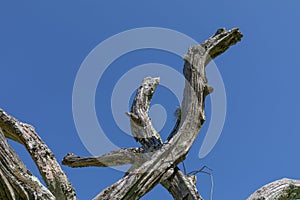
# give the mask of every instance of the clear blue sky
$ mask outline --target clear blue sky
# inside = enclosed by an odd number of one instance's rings
[[[206,39],[220,27],[232,28],[238,26],[244,35],[242,42],[230,49],[215,60],[223,78],[227,96],[227,114],[224,128],[218,143],[208,156],[203,159],[198,159],[198,152],[204,137],[206,125],[193,146],[185,163],[188,172],[206,165],[213,169],[214,183],[214,199],[244,199],[260,186],[277,179],[285,177],[300,179],[299,171],[300,165],[298,157],[300,134],[299,78],[300,70],[299,51],[300,13],[299,15],[300,0],[277,1],[240,1],[236,0],[218,1],[160,1],[156,0],[146,1],[131,0],[125,1],[2,1],[0,3],[0,72],[1,82],[0,107],[20,120],[34,125],[39,134],[52,150],[59,161],[69,152],[85,156],[91,155],[81,142],[74,125],[72,113],[72,91],[77,71],[88,53],[102,41],[120,32],[134,28],[151,26],[167,28],[182,32],[200,42]],[[117,73],[112,79],[113,72],[108,70],[106,75],[99,83],[96,98],[97,115],[105,130],[110,133],[110,139],[119,146],[127,147],[140,145],[121,132],[115,124],[111,115],[109,98],[116,80],[123,72],[121,66],[133,66],[144,63],[155,62],[171,65],[179,71],[183,62],[177,57],[161,52],[148,50],[129,54],[114,62],[110,69]],[[108,168],[89,168],[73,169],[63,166],[77,193],[79,200],[90,199],[103,189],[123,176],[121,172]],[[197,187],[205,199],[209,198],[210,181],[207,175],[199,174]],[[142,199],[173,199],[160,185],[152,191]],[[162,132],[163,139],[167,137],[168,131],[175,121],[172,106],[176,109],[176,101],[172,101],[171,106],[167,106],[168,120]],[[173,96],[161,86],[155,95],[154,102],[169,105],[166,97]],[[37,175],[37,171],[21,146],[13,144],[29,168]]]

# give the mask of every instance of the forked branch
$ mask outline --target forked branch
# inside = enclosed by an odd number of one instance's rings
[[[132,134],[137,141],[141,143],[142,147],[136,148],[118,149],[102,156],[82,158],[73,154],[67,154],[62,163],[71,167],[82,167],[93,166],[104,167],[131,164],[132,168],[119,181],[105,189],[94,198],[99,200],[112,199],[134,200],[138,199],[160,183],[171,193],[175,200],[198,200],[202,199],[196,188],[196,180],[180,171],[177,164],[185,159],[205,120],[204,107],[205,97],[214,90],[207,83],[205,68],[210,61],[238,42],[242,38],[242,34],[238,31],[238,27],[228,31],[220,29],[211,37],[200,45],[190,47],[187,54],[184,58],[185,62],[183,71],[186,81],[180,115],[173,130],[167,140],[163,143],[159,134],[153,127],[148,113],[151,100],[160,79],[148,77],[143,80],[142,84],[138,90],[131,109],[127,114],[130,118]],[[76,199],[75,191],[50,150],[37,134],[32,126],[18,121],[0,109],[0,199],[6,199],[10,200],[17,199],[65,199],[69,200]],[[300,180],[280,179],[264,186],[253,193],[247,200],[256,200],[260,199],[271,200],[296,199],[300,198]],[[42,185],[38,179],[30,173],[8,144],[5,136],[25,146],[38,168],[48,188]]]
[[[205,71],[205,67],[211,59],[210,56],[216,56],[222,53],[231,46],[241,39],[242,35],[236,28],[229,31],[223,31],[212,36],[209,40],[205,41],[205,49],[203,45],[190,47],[187,56],[185,56],[184,74],[186,79],[186,83],[182,105],[181,122],[179,129],[170,140],[155,151],[152,152],[151,158],[139,167],[131,171],[119,181],[102,191],[95,199],[138,199],[149,191],[168,174],[172,175],[171,171],[175,169],[178,163],[184,160],[190,148],[197,136],[201,127],[205,120],[204,109],[204,102],[206,95],[213,91],[207,83]],[[193,199],[191,196],[187,195],[185,199]],[[139,118],[135,117],[138,122]]]

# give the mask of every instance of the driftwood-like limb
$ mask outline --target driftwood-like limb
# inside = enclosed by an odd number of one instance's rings
[[[51,193],[58,199],[64,199],[71,200],[76,199],[75,191],[72,186],[67,177],[56,160],[52,152],[37,134],[32,126],[24,123],[20,122],[0,109],[0,127],[4,133],[5,137],[12,139],[20,143],[25,146],[31,157],[37,166],[42,177]]]
[[[162,142],[161,138],[159,134],[155,129],[152,124],[149,115],[149,109],[152,96],[154,94],[157,84],[159,84],[159,78],[154,78],[148,77],[143,80],[142,84],[137,91],[129,115],[131,119],[131,125],[132,133],[142,145],[146,150],[151,151],[156,150],[162,146]],[[187,175],[181,172],[179,168],[175,167],[170,169],[165,173],[160,182],[169,192],[175,200],[179,200],[183,199],[188,196],[192,199],[202,199],[195,186],[196,183],[191,183]],[[172,132],[178,129],[179,122],[177,121],[175,126]],[[131,171],[139,166],[135,165],[129,170]],[[149,92],[144,92],[149,90],[151,95],[149,95]]]
[[[155,91],[156,87],[159,83],[160,79],[148,77],[143,80],[142,84],[138,89],[131,108],[131,111],[126,114],[130,117],[130,121],[132,132],[132,134],[136,140],[140,142],[143,146],[146,151],[151,151],[158,148],[162,146],[162,141],[160,136],[154,128],[153,128],[150,117],[148,115],[149,108],[152,97]]]
[[[152,189],[170,169],[175,168],[178,163],[184,160],[190,148],[197,136],[202,125],[205,120],[204,109],[204,101],[207,94],[211,91],[211,87],[207,85],[207,81],[205,73],[205,65],[210,61],[209,55],[217,56],[241,39],[242,35],[237,28],[229,31],[224,31],[211,37],[206,43],[207,48],[203,48],[202,46],[194,46],[190,48],[186,57],[185,56],[184,74],[186,79],[186,83],[182,105],[181,117],[182,121],[177,133],[165,144],[160,148],[153,152],[151,159],[146,162],[141,166],[131,171],[119,181],[105,189],[98,195],[94,198],[103,200],[107,199],[138,199]],[[188,195],[185,199],[191,199]]]
[[[36,177],[32,175],[30,171],[26,169],[25,165],[23,163],[11,148],[7,142],[7,141],[0,127],[0,199],[11,200],[19,199],[30,200],[44,199],[45,200],[54,200],[55,198],[49,190],[43,186],[40,182]]]
[[[145,155],[143,152],[143,149],[139,148],[128,148],[126,149],[120,149],[116,150],[104,155],[92,157],[88,157],[82,158],[79,156],[73,154],[69,154],[64,157],[62,163],[64,165],[75,168],[78,167],[96,166],[98,167],[117,166],[129,164],[134,164],[138,163],[141,164],[146,160]]]
[[[296,180],[284,178],[283,179],[277,180],[262,187],[254,192],[247,200],[285,200],[300,199],[300,180]]]
[[[241,39],[242,35],[236,28],[229,31],[220,28],[214,35],[199,46],[190,47],[185,58],[184,73],[186,80],[184,95],[179,117],[174,128],[165,143],[162,143],[159,133],[153,127],[148,114],[150,102],[156,86],[159,82],[159,78],[146,77],[138,91],[131,110],[127,114],[130,118],[131,125],[134,138],[142,144],[143,148],[136,148],[120,149],[101,156],[95,157],[82,158],[73,154],[69,154],[63,159],[63,164],[73,167],[97,166],[102,167],[130,164],[134,166],[121,180],[102,191],[95,199],[112,199],[133,200],[138,199],[153,188],[156,184],[161,183],[171,193],[175,200],[193,200],[202,199],[195,186],[196,182],[194,177],[183,174],[176,165],[185,159],[205,119],[204,108],[205,97],[213,91],[212,87],[208,85],[205,72],[205,67],[212,59],[221,54]],[[18,121],[0,109],[0,199],[14,200],[19,199],[25,200],[40,199],[51,200],[57,199],[76,200],[75,191],[50,150],[37,134],[32,126]],[[285,178],[265,185],[253,193],[247,200],[281,200],[300,199],[300,180],[294,180]],[[30,172],[8,144],[5,136],[25,146],[38,168],[48,188],[42,185],[38,179]]]

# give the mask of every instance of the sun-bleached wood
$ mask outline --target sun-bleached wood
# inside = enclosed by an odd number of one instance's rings
[[[33,176],[29,170],[28,171],[23,163],[11,148],[7,142],[5,138],[1,128],[0,129],[0,189],[0,199],[7,200],[22,199],[26,200],[37,199],[54,200],[55,198],[51,192],[47,188],[43,186],[37,178]]]
[[[247,200],[293,200],[300,199],[300,180],[292,180],[294,179],[282,178],[284,179],[277,180],[266,185],[260,188],[253,193]]]
[[[5,137],[9,138],[23,145],[26,149],[35,163],[49,190],[56,199],[64,199],[71,200],[76,199],[74,188],[73,188],[66,175],[59,165],[52,152],[48,147],[37,134],[32,126],[28,124],[20,122],[16,119],[0,109],[0,127],[4,133]],[[16,170],[14,175],[21,177],[23,176],[23,170]],[[28,182],[27,186],[30,186],[30,182]],[[34,179],[38,180],[37,178]],[[14,167],[10,166],[12,168]]]
[[[98,194],[94,199],[109,200],[113,199],[134,200],[143,196],[159,183],[167,189],[176,200],[198,200],[202,199],[196,188],[196,182],[194,178],[183,173],[176,165],[185,159],[205,120],[204,106],[206,96],[210,94],[213,90],[206,77],[205,66],[213,59],[241,40],[242,35],[237,28],[230,30],[220,29],[211,37],[200,45],[190,47],[187,54],[184,58],[185,62],[183,72],[186,79],[183,99],[177,121],[167,140],[163,142],[159,134],[153,127],[148,113],[151,99],[159,82],[159,78],[146,77],[137,91],[131,110],[127,113],[129,117],[133,135],[136,140],[141,143],[142,147],[119,149],[103,155],[85,158],[69,153],[63,160],[63,164],[72,167],[80,167],[95,166],[104,167],[131,164],[131,168],[121,179]],[[50,150],[37,134],[31,125],[20,122],[0,109],[0,199],[76,199],[75,191]],[[300,181],[286,178],[275,181],[264,186],[253,193],[247,200],[295,199],[300,198]],[[25,166],[6,141],[5,137],[20,143],[25,147],[36,164],[47,186],[43,186],[38,179],[27,170]]]
[[[66,155],[63,159],[62,164],[73,168],[82,167],[95,166],[100,167],[117,166],[129,164],[133,164],[142,163],[146,160],[145,155],[142,148],[128,148],[124,149],[120,149],[116,150],[104,155],[91,157],[87,157],[83,158],[79,156],[72,154],[71,153]]]
[[[237,43],[242,38],[242,34],[236,28],[231,30],[220,29],[216,34],[200,45],[190,47],[186,56],[185,57],[185,63],[183,71],[186,79],[186,83],[184,91],[183,101],[181,107],[181,121],[177,132],[165,143],[159,148],[154,148],[155,150],[151,151],[151,157],[144,163],[140,166],[128,172],[124,177],[114,184],[105,189],[94,198],[103,200],[107,199],[138,199],[144,195],[160,182],[162,178],[166,179],[166,174],[171,176],[178,163],[184,160],[190,148],[197,136],[201,127],[205,120],[204,109],[204,105],[205,97],[212,91],[212,87],[208,85],[205,71],[205,67],[209,62],[209,61],[225,51],[231,46]],[[130,120],[137,122],[135,125],[140,122],[140,118],[133,113]],[[183,199],[193,199],[189,194]]]

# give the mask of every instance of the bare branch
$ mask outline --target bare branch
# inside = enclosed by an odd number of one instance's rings
[[[29,200],[36,199],[54,200],[55,198],[49,190],[43,186],[35,176],[33,176],[29,170],[27,170],[23,163],[11,148],[7,142],[0,127],[0,189],[0,199],[12,200],[19,199]]]
[[[151,100],[156,88],[159,83],[160,79],[148,77],[143,80],[142,84],[137,91],[135,98],[132,105],[130,113],[126,113],[130,117],[130,121],[132,132],[132,134],[136,140],[140,142],[143,146],[146,151],[151,151],[156,149],[162,146],[162,141],[160,136],[158,132],[153,128],[150,117],[149,117],[148,113]]]
[[[175,200],[202,200],[197,190],[195,177],[183,174],[176,165],[185,159],[205,120],[204,108],[205,97],[214,90],[207,82],[205,67],[211,60],[224,52],[231,46],[237,43],[243,37],[237,28],[227,31],[221,28],[214,35],[200,45],[190,47],[185,58],[184,73],[186,80],[183,99],[180,111],[180,116],[166,142],[162,143],[160,135],[153,127],[148,113],[151,100],[160,79],[148,77],[143,80],[142,85],[138,90],[131,109],[127,114],[130,118],[132,133],[135,139],[142,144],[142,148],[136,148],[118,149],[102,156],[82,158],[71,153],[64,157],[63,164],[72,167],[81,167],[94,166],[103,167],[130,164],[134,166],[123,178],[100,193],[94,198],[103,200],[114,199],[134,200],[140,198],[160,182],[171,193]],[[50,150],[37,134],[32,126],[18,121],[0,109],[0,199],[71,199],[76,199],[75,191]],[[285,178],[265,185],[253,193],[247,200],[257,200],[261,199],[270,200],[296,199],[300,198],[300,180],[294,180]],[[27,170],[23,163],[8,144],[5,136],[24,145],[36,164],[49,189],[42,185],[38,179]]]
[[[215,34],[215,35],[207,40],[200,45],[205,48],[207,53],[206,57],[205,64],[206,65],[213,59],[227,50],[231,45],[232,44],[234,44],[240,41],[243,35],[239,32],[239,28],[233,28],[232,30],[226,31],[225,28],[220,28]]]
[[[164,144],[161,148],[153,152],[151,159],[138,168],[130,172],[123,178],[114,184],[102,191],[95,199],[99,199],[103,200],[108,199],[138,199],[152,189],[170,169],[175,167],[180,162],[184,160],[202,125],[205,120],[204,109],[204,102],[206,95],[212,90],[206,83],[205,67],[210,54],[218,56],[217,55],[225,51],[230,46],[235,44],[242,36],[239,32],[236,35],[236,31],[231,30],[216,34],[207,42],[209,48],[205,49],[200,46],[196,46],[189,48],[184,68],[184,74],[186,78],[186,86],[184,90],[184,96],[182,104],[181,125],[177,132],[170,140],[168,144]],[[218,38],[221,33],[222,35],[222,39]]]
[[[203,199],[198,192],[197,188],[196,187],[196,182],[194,178],[193,180],[193,176],[189,176],[184,174],[176,167],[173,174],[167,179],[163,181],[161,181],[161,183],[172,195],[174,199],[175,200],[180,200],[184,199],[191,200],[201,200]]]
[[[82,157],[73,154],[69,154],[63,158],[62,164],[71,167],[80,167],[95,166],[99,167],[116,166],[139,163],[139,164],[143,163],[146,159],[142,149],[140,148],[130,148],[126,149],[119,149],[111,152],[102,156],[90,157],[80,158]]]
[[[300,180],[296,180],[284,178],[283,179],[277,180],[262,187],[254,192],[247,200],[263,200],[261,199],[268,200],[282,200],[295,199],[299,199],[300,197]]]
[[[154,94],[157,84],[159,84],[158,78],[147,77],[143,80],[142,84],[137,91],[135,98],[132,105],[131,112],[128,114],[131,118],[131,125],[132,133],[135,137],[135,138],[139,137],[137,140],[142,144],[144,148],[148,149],[148,151],[152,151],[157,149],[162,146],[162,142],[160,136],[153,126],[150,119],[149,114],[149,108],[152,96]],[[196,183],[192,184],[191,183],[186,175],[181,172],[178,167],[174,166],[167,171],[163,176],[161,180],[162,185],[170,192],[174,199],[183,199],[188,196],[191,197],[188,199],[202,199],[195,186]],[[179,121],[177,121],[175,127],[172,132],[176,131],[179,126]],[[140,166],[141,165],[135,165],[129,170],[131,171]],[[151,96],[148,96],[149,92],[144,92],[151,90]]]
[[[0,109],[0,128],[2,129],[5,136],[14,140],[24,145],[34,161],[38,168],[40,173],[52,194],[58,199],[67,199],[69,200],[76,199],[75,192],[72,186],[67,177],[56,160],[52,152],[37,134],[32,126],[24,123],[20,122]]]

